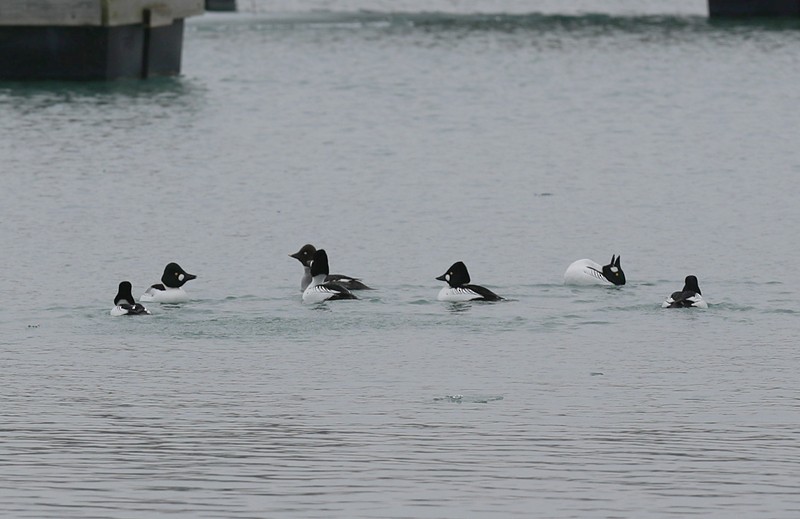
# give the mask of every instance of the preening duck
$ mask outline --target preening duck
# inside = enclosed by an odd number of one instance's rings
[[[620,265],[620,256],[612,255],[611,262],[607,265],[603,266],[589,259],[584,259],[578,260],[569,265],[564,275],[564,283],[568,285],[592,285],[621,286],[626,284],[625,275]]]

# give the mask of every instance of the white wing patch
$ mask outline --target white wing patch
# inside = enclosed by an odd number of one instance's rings
[[[450,287],[444,287],[440,292],[437,299],[441,301],[460,302],[470,301],[476,299],[480,299],[484,297],[470,289],[459,287],[454,288]]]
[[[694,308],[707,309],[708,305],[702,296],[698,294],[685,299],[684,301],[691,303],[690,307]],[[662,304],[662,308],[669,308],[674,302],[675,304],[675,299],[670,295]]]
[[[605,280],[605,278],[602,273],[592,268],[588,268],[584,271],[586,272],[590,275],[600,280]]]
[[[586,259],[578,260],[569,265],[564,275],[564,282],[568,285],[612,285],[613,283],[606,279],[602,272],[602,266],[592,260]]]
[[[689,298],[687,299],[692,302],[692,306],[696,308],[708,308],[708,305],[701,295],[696,295]]]
[[[112,316],[122,316],[127,315],[128,311],[117,305],[113,308],[111,309],[110,314]]]
[[[303,302],[321,302],[329,299],[339,293],[321,285],[316,285],[314,286],[310,286],[303,292]]]

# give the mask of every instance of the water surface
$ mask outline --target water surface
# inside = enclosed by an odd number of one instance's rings
[[[351,4],[274,12],[259,2],[234,15],[209,15],[187,22],[183,77],[145,82],[0,84],[0,216],[4,266],[0,271],[0,360],[3,366],[0,505],[12,517],[531,517],[798,516],[797,282],[795,270],[799,158],[796,137],[799,32],[790,23],[710,24],[694,3],[659,12],[652,2],[615,2],[611,12],[528,12],[511,3],[478,10],[401,7],[363,12]],[[308,241],[327,249],[333,270],[361,277],[375,289],[356,301],[307,306],[300,303],[300,266],[288,255]],[[191,304],[152,306],[149,319],[112,318],[108,315],[119,280],[130,279],[138,297],[172,260],[199,277],[187,285]],[[509,299],[499,304],[450,304],[434,301],[441,284],[434,279],[456,260],[466,261],[474,280]],[[619,289],[564,288],[561,277],[569,262],[586,256],[605,263],[619,253],[629,284]],[[711,305],[707,311],[664,311],[659,303],[694,273]]]

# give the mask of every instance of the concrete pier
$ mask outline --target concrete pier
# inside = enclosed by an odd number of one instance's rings
[[[68,80],[100,80],[175,75],[180,74],[184,18],[204,13],[204,0],[71,0],[0,0],[0,79],[13,80],[47,79]]]
[[[231,12],[236,11],[236,0],[205,0],[205,7],[207,11],[222,11]]]
[[[709,14],[710,18],[737,17],[800,17],[800,0],[708,0]]]

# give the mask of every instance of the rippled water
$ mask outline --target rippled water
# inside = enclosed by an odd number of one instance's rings
[[[796,127],[799,33],[794,23],[713,24],[697,13],[652,14],[653,2],[641,2],[643,14],[534,14],[492,9],[493,16],[464,12],[333,12],[269,13],[257,2],[237,15],[206,15],[188,22],[181,79],[103,84],[0,83],[0,206],[3,267],[0,271],[0,358],[3,368],[0,485],[0,507],[8,517],[591,517],[798,516],[798,279],[795,266],[800,164]],[[360,300],[309,306],[299,302],[300,266],[288,255],[308,241],[328,250],[333,270],[359,276],[375,288]],[[199,277],[187,285],[191,304],[152,306],[149,319],[111,318],[108,314],[119,280],[130,279],[138,297],[172,260]],[[473,279],[509,299],[497,304],[439,304],[437,276],[456,260],[466,261]],[[629,284],[619,289],[564,288],[560,279],[569,262],[587,256],[603,263],[620,253]],[[694,273],[711,305],[707,311],[662,311],[660,302]]]

